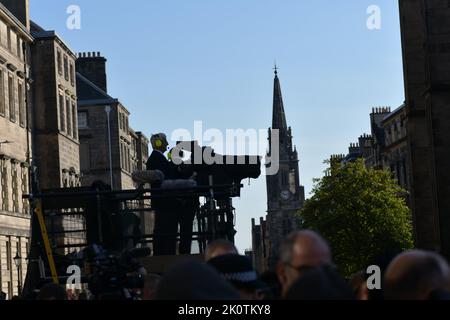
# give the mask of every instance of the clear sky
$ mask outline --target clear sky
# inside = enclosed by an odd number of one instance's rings
[[[88,0],[30,0],[32,19],[46,29],[57,31],[75,52],[100,51],[108,60],[108,90],[111,96],[119,98],[132,114],[130,121],[132,127],[149,135],[156,132],[170,133],[179,128],[193,129],[194,121],[202,120],[205,128],[232,129],[267,129],[271,123],[274,59],[278,64],[288,122],[293,129],[294,141],[298,148],[300,159],[300,178],[309,196],[313,178],[321,177],[324,169],[323,161],[335,153],[345,153],[350,142],[356,142],[361,133],[370,132],[369,114],[373,106],[399,106],[404,99],[398,3],[394,0],[173,0],[130,0],[126,1]],[[265,216],[266,204],[265,176],[245,187],[241,200],[234,201],[237,211],[237,244],[241,250],[251,247],[251,218]],[[81,9],[81,30],[70,30],[65,26],[68,15],[65,11],[69,5],[78,5]],[[381,30],[369,30],[366,25],[368,5],[378,5],[381,10]]]

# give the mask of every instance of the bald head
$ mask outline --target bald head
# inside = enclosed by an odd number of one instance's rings
[[[280,254],[280,263],[290,264],[296,266],[309,266],[313,267],[325,264],[330,264],[332,261],[330,249],[326,241],[319,235],[312,231],[304,230],[293,233],[286,238],[281,247]]]
[[[282,287],[282,294],[286,295],[289,289],[297,279],[301,277],[305,270],[316,267],[332,263],[331,253],[327,242],[319,235],[312,231],[304,230],[290,234],[283,242],[280,248],[280,260],[277,269],[277,274]]]
[[[450,287],[450,271],[448,263],[439,255],[435,253],[418,250],[413,250],[402,254],[395,258],[389,266],[386,272],[384,281],[385,293],[386,299],[395,300],[420,300],[429,299],[432,292],[438,290],[448,290]]]

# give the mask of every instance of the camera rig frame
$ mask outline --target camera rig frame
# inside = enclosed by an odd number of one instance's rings
[[[40,283],[51,281],[58,283],[67,280],[66,272],[67,266],[73,263],[66,257],[71,253],[78,252],[94,244],[102,245],[106,238],[103,221],[105,217],[104,212],[110,210],[112,206],[119,210],[114,210],[116,215],[127,214],[139,214],[140,217],[155,214],[150,202],[152,199],[191,198],[196,197],[204,200],[195,212],[194,229],[191,240],[198,243],[198,249],[200,254],[204,253],[209,242],[219,239],[225,239],[234,242],[235,228],[235,210],[232,204],[232,198],[240,194],[241,184],[214,185],[211,177],[209,186],[199,186],[187,188],[173,189],[140,188],[133,190],[122,190],[118,191],[94,189],[87,187],[45,190],[37,194],[32,194],[25,196],[30,202],[32,211],[31,245],[28,260],[28,269],[23,293],[29,292]],[[149,246],[153,241],[154,235],[142,233],[138,238],[131,234],[123,234],[120,245],[124,249],[131,249],[141,246]],[[87,218],[96,220],[97,230],[88,230]],[[95,242],[87,236],[90,232],[96,234]],[[178,233],[174,235],[179,242],[181,234]]]

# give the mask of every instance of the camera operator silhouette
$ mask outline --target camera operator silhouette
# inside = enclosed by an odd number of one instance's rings
[[[189,254],[191,250],[192,234],[193,222],[196,208],[198,207],[198,198],[195,197],[186,199],[169,197],[165,198],[156,198],[152,199],[152,207],[155,212],[155,219],[153,248],[155,256],[168,255],[175,255],[178,229],[178,224],[180,224],[180,234],[181,232],[179,251],[180,254]],[[189,180],[189,174],[183,173],[177,165],[167,159],[164,154],[168,149],[168,144],[166,135],[162,133],[152,135],[151,140],[153,151],[148,160],[147,165],[147,170],[160,170],[164,175],[166,182],[170,180]],[[164,183],[156,182],[151,184],[151,188],[161,188]],[[168,156],[173,156],[170,152]]]

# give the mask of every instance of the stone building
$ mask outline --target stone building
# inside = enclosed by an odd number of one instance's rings
[[[450,48],[449,41],[450,19],[450,5],[448,1],[436,0],[400,0],[400,17],[403,57],[407,122],[406,126],[408,134],[407,141],[410,160],[411,205],[415,229],[416,246],[423,249],[435,250],[450,258],[450,127],[450,107]]]
[[[267,225],[265,220],[261,216],[259,223],[260,224],[256,224],[256,219],[252,219],[252,258],[254,267],[257,272],[261,274],[267,270],[268,256],[268,246],[269,246],[267,234],[266,235],[267,229]]]
[[[121,190],[134,189],[136,186],[132,179],[132,172],[139,170],[144,170],[149,154],[148,146],[149,140],[142,132],[136,132],[130,127],[129,122],[130,113],[119,100],[111,97],[107,92],[106,59],[96,52],[80,53],[76,61],[78,102],[78,119],[80,146],[81,182],[83,186],[90,186],[94,182],[99,180],[113,186],[114,190]],[[147,234],[152,233],[153,220],[149,214],[141,214],[141,219],[143,232]]]
[[[0,277],[1,291],[6,292],[9,298],[18,293],[22,285],[26,272],[26,259],[28,250],[30,233],[30,215],[28,202],[22,199],[22,195],[28,194],[30,186],[29,169],[31,158],[30,116],[31,104],[29,98],[28,80],[30,63],[30,45],[33,40],[29,28],[28,7],[24,6],[23,8],[17,5],[28,3],[24,0],[10,1],[1,1],[0,2]],[[17,269],[13,257],[20,257],[21,264]]]
[[[266,222],[261,221],[261,226],[252,226],[253,249],[254,263],[259,266],[260,272],[265,271],[274,267],[278,259],[278,255],[279,247],[283,238],[298,227],[298,222],[295,215],[301,208],[305,200],[304,187],[300,185],[298,152],[293,144],[292,128],[288,127],[286,117],[278,72],[275,71],[272,127],[269,131],[269,157],[274,151],[272,149],[271,132],[278,129],[279,135],[279,170],[277,174],[273,175],[266,175],[268,206]]]
[[[382,158],[382,167],[391,171],[398,182],[404,189],[410,191],[411,189],[409,171],[410,173],[409,162],[409,156],[407,142],[407,129],[406,131],[407,122],[406,105],[404,104],[390,113],[383,118],[381,125],[384,131],[384,142]]]
[[[370,116],[371,130],[371,134],[364,134],[360,136],[357,143],[351,143],[347,155],[339,157],[339,155],[331,156],[334,161],[340,160],[343,163],[354,161],[361,158],[364,159],[366,167],[370,168],[390,170],[397,181],[405,190],[410,191],[409,162],[409,157],[407,145],[407,133],[406,126],[407,122],[406,105],[404,104],[392,112],[390,107],[381,107],[373,108]]]
[[[132,132],[129,126],[129,111],[122,105],[118,99],[112,98],[107,92],[106,81],[106,59],[98,53],[81,53],[77,60],[78,108],[81,166],[82,176],[82,184],[87,187],[97,180],[101,180],[111,185],[110,149],[111,144],[112,182],[114,190],[131,189],[135,188],[131,177],[133,168],[132,153]],[[110,110],[109,119],[106,110]]]
[[[33,135],[33,143],[34,163],[37,168],[37,183],[40,190],[80,187],[80,159],[77,114],[77,106],[75,68],[76,56],[66,43],[53,31],[45,30],[35,23],[31,21],[31,32],[35,40],[31,48],[32,57],[34,114],[33,119],[34,126]],[[53,226],[53,231],[65,232],[84,229],[84,219],[74,211],[72,215],[49,218],[48,223]],[[73,245],[85,243],[85,236],[84,232],[74,233],[66,233],[64,237],[51,236],[54,245],[58,247],[61,252],[69,253]]]
[[[40,189],[48,189],[80,186],[79,143],[78,137],[76,84],[75,73],[75,64],[76,56],[66,43],[53,31],[47,31],[32,22],[31,29],[35,41],[32,47],[33,85],[33,94],[35,107],[34,118],[34,140],[36,144],[34,149],[38,171],[38,181]]]

